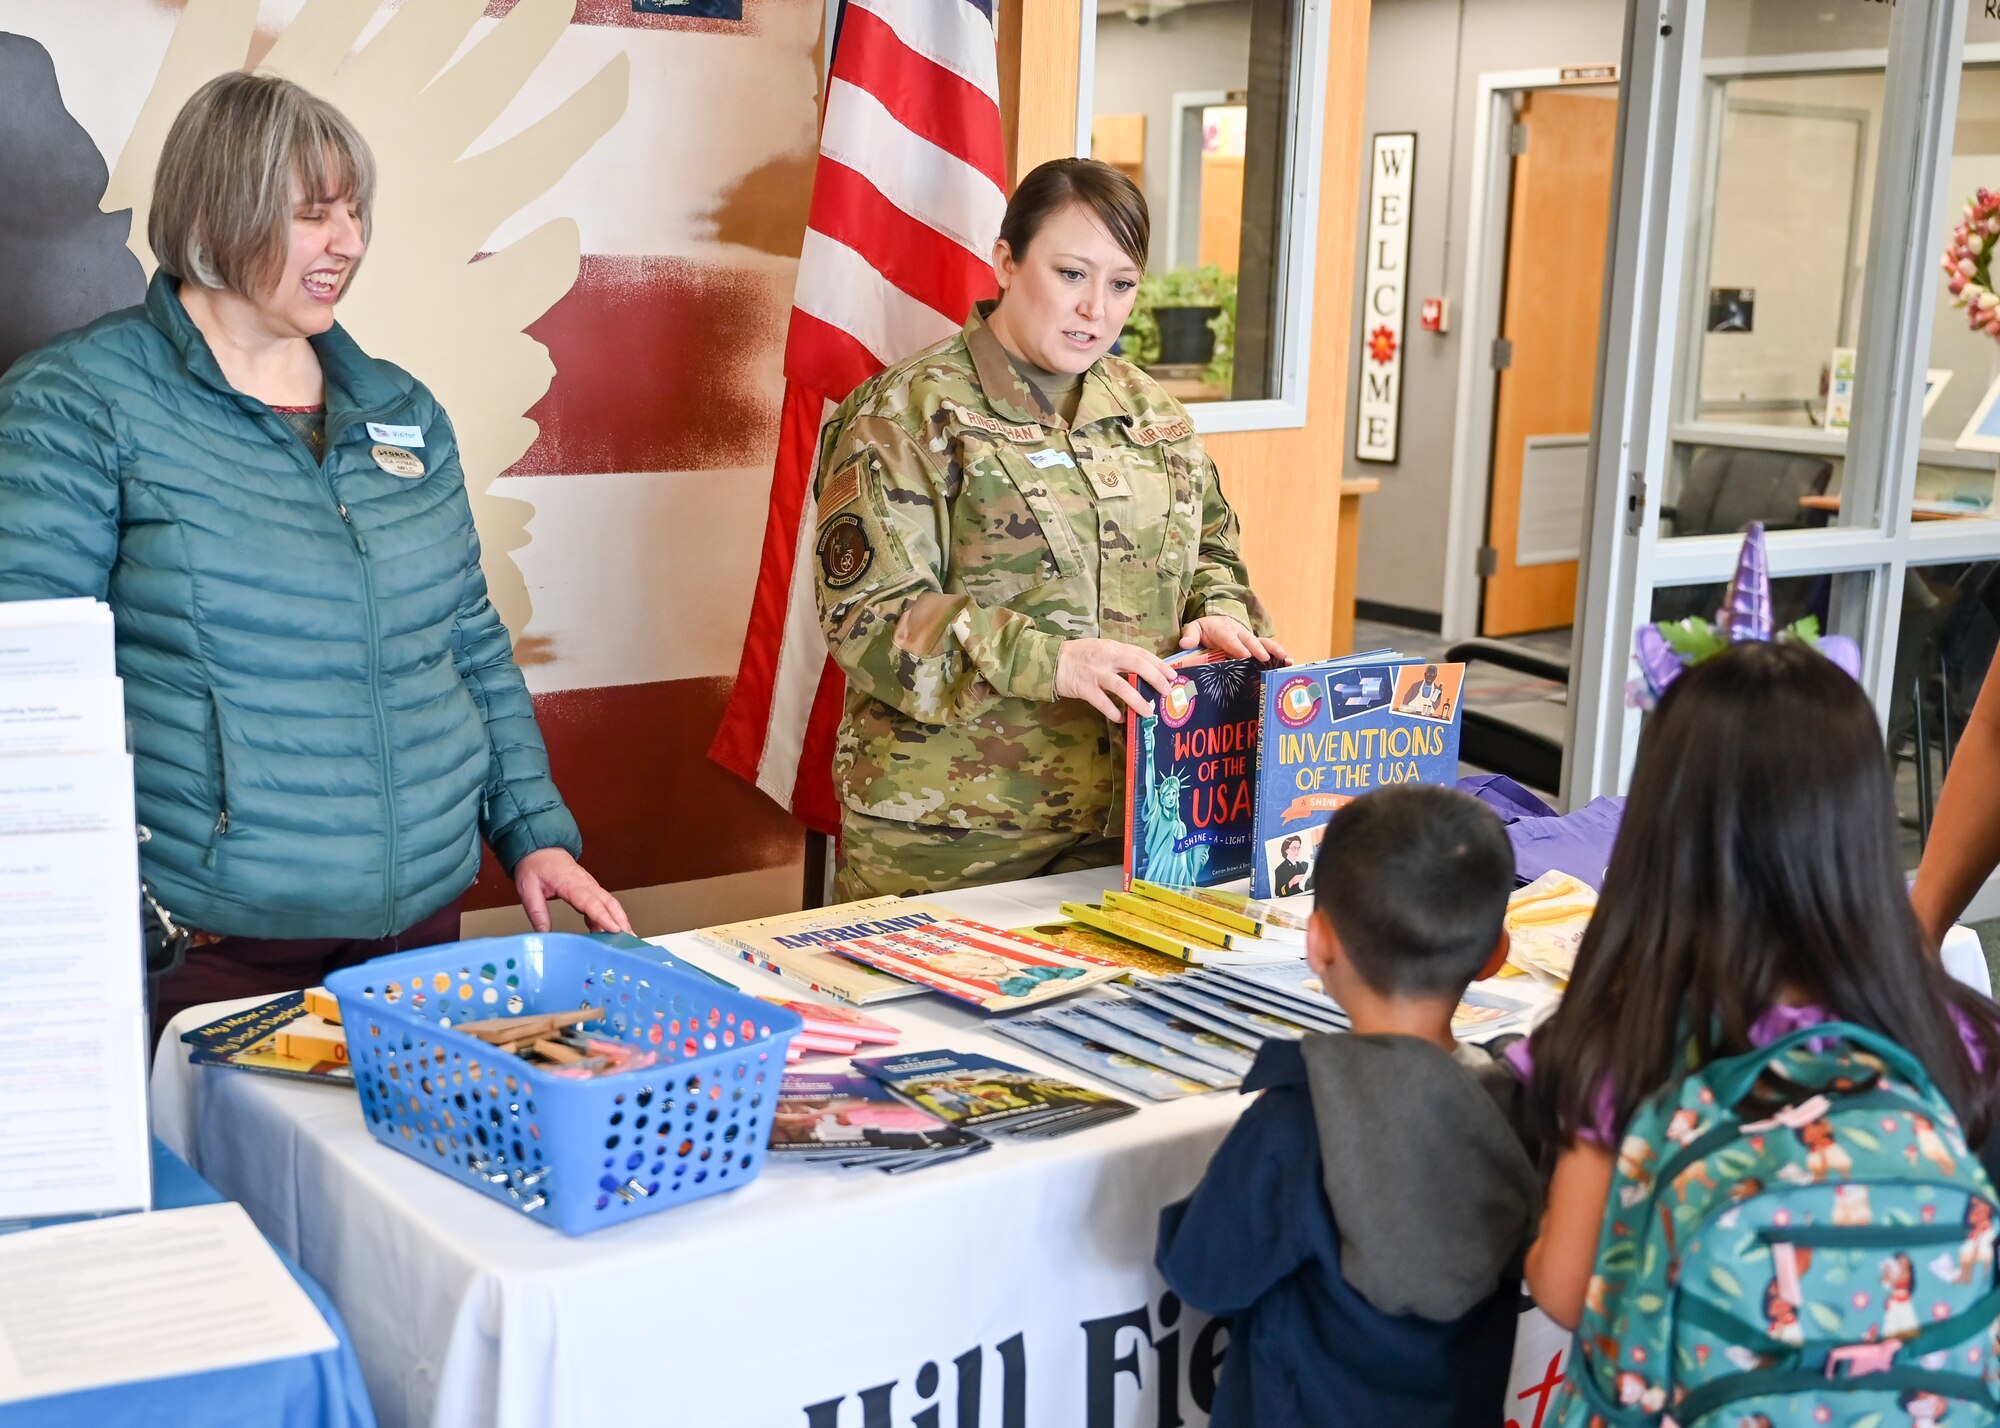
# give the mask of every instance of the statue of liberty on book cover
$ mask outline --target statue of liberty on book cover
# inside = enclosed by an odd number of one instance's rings
[[[1172,656],[1167,661],[1181,676],[1169,693],[1156,698],[1154,716],[1127,715],[1127,803],[1125,825],[1125,884],[1128,890],[1135,878],[1178,886],[1208,885],[1238,879],[1251,872],[1253,792],[1261,691],[1259,662],[1201,649]]]

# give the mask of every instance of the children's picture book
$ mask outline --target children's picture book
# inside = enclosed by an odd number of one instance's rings
[[[967,1132],[950,1126],[936,1115],[898,1099],[881,1083],[866,1075],[789,1073],[783,1078],[773,1118],[770,1153],[789,1159],[838,1159],[864,1152],[910,1153],[950,1148],[968,1140]]]
[[[1338,660],[1272,669],[1262,673],[1262,715],[1258,746],[1251,894],[1260,899],[1311,891],[1318,845],[1327,823],[1345,803],[1378,787],[1411,782],[1454,784],[1457,774],[1464,665],[1409,659],[1394,651],[1379,650]]]
[[[1255,1057],[1256,1044],[1220,1034],[1182,1016],[1135,997],[1098,998],[1079,1004],[1076,1010],[1091,1017],[1134,1032],[1177,1049],[1239,1079],[1248,1074]]]
[[[1201,915],[1227,927],[1264,940],[1304,944],[1308,917],[1271,901],[1257,900],[1240,891],[1219,887],[1172,886],[1134,880],[1131,892]]]
[[[1037,1013],[1013,1019],[997,1028],[1005,1036],[1106,1083],[1155,1101],[1168,1101],[1205,1093],[1215,1088],[1199,1080],[1174,1073],[1104,1041],[1054,1024],[1048,1019],[1054,1013]]]
[[[1097,930],[1171,957],[1188,966],[1205,966],[1247,961],[1296,958],[1297,953],[1294,947],[1250,945],[1240,949],[1222,947],[1133,911],[1144,899],[1126,897],[1116,906],[1111,905],[1116,894],[1107,894],[1103,904],[1064,902],[1059,907],[1064,916]]]
[[[793,999],[762,997],[765,1001],[797,1013],[803,1019],[805,1031],[859,1043],[891,1045],[900,1040],[901,1032],[895,1027],[849,1006],[839,1006]]]
[[[1035,1018],[1079,1038],[1101,1043],[1178,1077],[1196,1082],[1210,1089],[1227,1089],[1239,1085],[1241,1078],[1152,1037],[1092,1016],[1080,1005],[1047,1009]]]
[[[1085,954],[1141,972],[1170,975],[1186,971],[1189,965],[1182,959],[1149,949],[1070,919],[1065,919],[1012,929],[1017,933],[1056,945],[1066,950]]]
[[[322,988],[288,993],[183,1033],[181,1038],[190,1048],[188,1059],[198,1064],[222,1066],[297,1079],[353,1085],[344,1028],[326,1014],[338,1018],[337,1004]]]
[[[880,898],[700,929],[697,935],[707,943],[806,988],[857,1006],[920,994],[924,987],[826,951],[826,944],[893,931],[935,920],[936,909],[910,914],[900,898]]]
[[[1460,1040],[1480,1040],[1514,1031],[1527,1031],[1535,1007],[1530,1003],[1474,984],[1466,990],[1452,1018],[1452,1034]]]
[[[1327,995],[1321,982],[1303,958],[1287,962],[1242,967],[1220,968],[1196,981],[1202,989],[1225,995],[1234,995],[1323,1030],[1345,1030],[1350,1022],[1344,1011]]]
[[[1237,879],[1250,871],[1254,784],[1262,666],[1257,660],[1233,658],[1214,650],[1196,649],[1166,658],[1179,677],[1168,692],[1153,699],[1155,714],[1146,717],[1128,709],[1126,717],[1127,763],[1124,858],[1125,887],[1140,879],[1194,886]]]
[[[1157,981],[1144,984],[1154,996],[1207,1015],[1227,1025],[1216,1027],[1228,1034],[1228,1026],[1250,1033],[1261,1041],[1276,1035],[1295,1040],[1318,1028],[1306,1021],[1283,1015],[1247,998],[1189,985],[1189,978],[1183,977],[1169,982]]]
[[[952,915],[920,903],[904,902],[897,929],[827,944],[826,950],[990,1011],[1008,1011],[1035,1005],[1124,975],[1125,966]],[[919,914],[929,914],[927,921],[913,921]]]
[[[1052,1128],[1051,1123],[1087,1118],[1093,1124],[1109,1115],[1131,1114],[1136,1107],[1115,1097],[982,1055],[940,1050],[881,1057],[855,1058],[854,1068],[878,1079],[903,1098],[957,1127],[1010,1136]]]

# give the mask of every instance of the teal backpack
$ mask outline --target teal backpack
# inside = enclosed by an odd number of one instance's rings
[[[1848,1023],[1827,1023],[1691,1073],[1639,1108],[1620,1148],[1596,1262],[1558,1411],[1561,1428],[1673,1425],[1677,1428],[1972,1428],[2000,1424],[1995,1247],[2000,1205],[1947,1104],[1915,1059],[1876,1032]]]

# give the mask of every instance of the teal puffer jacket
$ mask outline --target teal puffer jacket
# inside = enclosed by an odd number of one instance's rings
[[[326,378],[328,448],[323,467],[271,409],[231,388],[166,276],[154,277],[144,307],[114,313],[20,360],[0,382],[0,600],[89,595],[111,604],[134,749],[143,872],[160,902],[187,925],[212,932],[273,938],[375,938],[403,929],[450,903],[476,876],[482,832],[506,868],[543,846],[580,852],[578,829],[558,794],[508,633],[489,601],[453,430],[431,392],[397,366],[367,357],[339,326],[313,341]],[[391,475],[370,454],[375,445],[399,445],[422,459],[421,475]]]

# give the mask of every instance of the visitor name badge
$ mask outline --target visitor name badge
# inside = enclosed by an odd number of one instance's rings
[[[425,467],[421,459],[413,453],[392,445],[378,444],[371,447],[371,456],[379,468],[392,475],[408,479],[421,478],[425,473]]]
[[[423,448],[424,442],[421,427],[389,425],[368,422],[366,429],[372,441],[407,448]]]
[[[1045,469],[1057,466],[1075,468],[1075,462],[1070,453],[1060,450],[1049,449],[1028,453],[1028,459],[1036,468]]]

